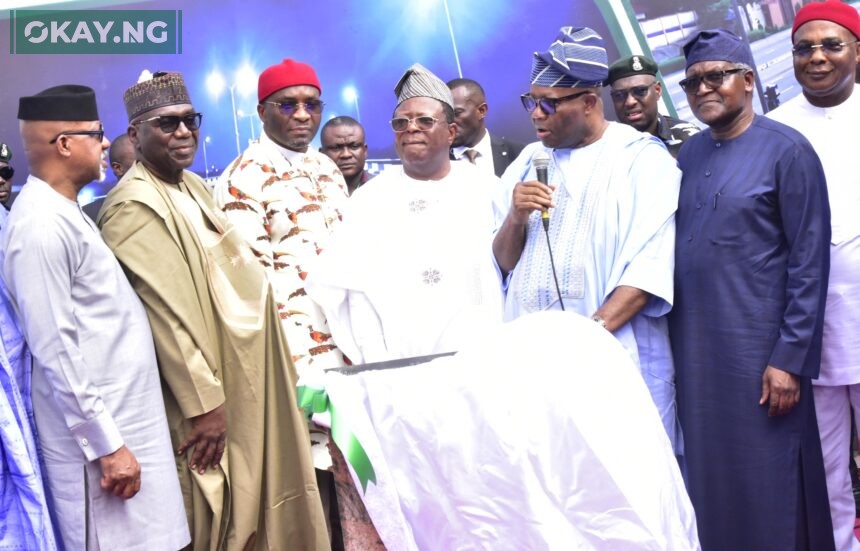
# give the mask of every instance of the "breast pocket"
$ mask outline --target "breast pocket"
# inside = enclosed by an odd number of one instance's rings
[[[715,199],[708,235],[709,239],[713,245],[724,246],[740,246],[748,243],[751,238],[760,205],[760,199],[756,197],[725,196],[721,195]]]

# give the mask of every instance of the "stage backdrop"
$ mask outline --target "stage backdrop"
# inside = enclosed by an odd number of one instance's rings
[[[529,120],[518,99],[527,90],[532,52],[545,49],[563,25],[590,26],[607,38],[610,61],[629,53],[650,53],[662,64],[667,99],[664,111],[691,118],[685,98],[677,85],[683,69],[680,45],[697,29],[724,25],[748,36],[762,77],[762,95],[769,85],[778,85],[782,102],[799,92],[792,73],[788,26],[801,0],[762,0],[745,3],[740,0],[521,0],[513,3],[500,0],[389,0],[365,1],[273,0],[189,0],[128,2],[120,0],[45,2],[29,0],[5,0],[0,21],[0,39],[10,46],[0,51],[0,67],[5,80],[0,89],[0,139],[14,149],[15,188],[24,183],[27,173],[16,121],[18,98],[61,83],[87,84],[96,90],[101,114],[109,139],[125,132],[127,120],[122,102],[122,91],[135,82],[143,69],[182,71],[197,109],[204,114],[199,151],[192,169],[205,176],[216,177],[262,130],[256,111],[256,76],[262,69],[288,56],[314,65],[322,82],[326,119],[341,114],[358,118],[366,128],[371,161],[395,158],[389,122],[394,104],[393,87],[405,68],[418,61],[446,80],[460,75],[478,80],[486,89],[489,107],[488,125],[492,133],[524,142],[535,140]],[[181,11],[181,54],[15,54],[10,19],[12,9],[53,9],[166,10]],[[110,173],[106,184],[85,190],[82,203],[114,182]],[[606,101],[607,115],[612,116],[611,102]]]

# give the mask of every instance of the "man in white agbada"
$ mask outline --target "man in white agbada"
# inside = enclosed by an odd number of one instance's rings
[[[851,447],[851,416],[860,425],[860,279],[860,174],[853,159],[857,152],[855,136],[860,118],[860,88],[855,82],[855,71],[860,61],[860,16],[852,5],[832,0],[807,4],[797,12],[792,32],[794,72],[804,92],[768,115],[774,119],[798,130],[810,141],[821,161],[826,177],[831,216],[830,273],[824,321],[820,375],[813,383],[814,402],[824,458],[828,495],[836,545],[841,550],[860,550],[860,542],[855,535],[856,510],[846,455]]]
[[[505,316],[508,320],[530,312],[563,308],[589,317],[616,336],[639,367],[677,453],[682,454],[682,442],[675,411],[674,371],[665,316],[672,305],[675,231],[674,220],[681,174],[660,140],[626,125],[605,121],[600,89],[609,72],[603,39],[590,28],[564,27],[547,52],[534,53],[530,92],[521,96],[540,141],[529,145],[508,168],[502,178],[512,191],[510,209],[492,245],[499,268],[508,276]],[[532,157],[539,151],[549,155],[548,186],[537,181]],[[555,285],[541,212],[549,210],[548,228],[562,300]]]
[[[443,81],[417,63],[405,72],[395,89],[398,103],[390,123],[395,133],[395,146],[404,166],[387,170],[357,190],[348,201],[343,223],[336,229],[332,241],[310,273],[306,287],[311,298],[323,308],[337,346],[356,364],[456,350],[486,328],[501,321],[502,295],[500,278],[492,260],[491,239],[500,210],[494,200],[500,182],[466,163],[450,163],[449,149],[455,135],[452,94]]]
[[[18,116],[30,174],[0,234],[0,268],[33,355],[32,398],[39,440],[44,455],[47,484],[63,545],[68,549],[177,550],[190,542],[167,426],[151,333],[144,309],[93,222],[82,211],[76,200],[78,190],[91,181],[104,176],[107,142],[99,119],[93,90],[84,86],[62,85],[20,99]]]
[[[421,365],[352,374],[326,373],[322,382],[344,425],[340,427],[353,433],[366,451],[376,476],[361,495],[380,537],[389,551],[473,549],[498,550],[699,550],[695,516],[667,435],[638,370],[619,342],[587,318],[570,313],[544,312],[524,316],[467,342],[458,354]]]

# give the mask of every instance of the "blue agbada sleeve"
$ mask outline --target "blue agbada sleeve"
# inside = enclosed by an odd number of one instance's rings
[[[809,144],[797,144],[777,165],[779,184],[779,209],[789,250],[787,269],[786,306],[778,339],[770,355],[769,365],[800,376],[816,378],[819,372],[821,344],[829,268],[829,248],[831,235],[830,212],[825,177],[819,158]]]

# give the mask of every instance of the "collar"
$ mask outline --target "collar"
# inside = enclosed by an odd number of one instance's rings
[[[459,146],[451,149],[456,159],[462,159],[464,156],[464,152],[468,149],[473,149],[479,152],[482,157],[487,157],[492,158],[492,148],[490,135],[488,130],[485,129],[484,135],[474,147],[464,146]]]
[[[272,148],[276,150],[291,164],[295,164],[301,160],[310,153],[311,149],[310,144],[306,152],[300,152],[286,148],[277,143],[273,140],[264,132],[260,135],[259,141],[261,144]]]

